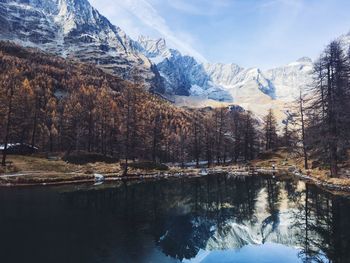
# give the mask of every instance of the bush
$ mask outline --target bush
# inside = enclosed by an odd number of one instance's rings
[[[69,163],[83,165],[83,164],[99,162],[110,163],[115,163],[119,161],[117,160],[119,159],[108,156],[105,156],[101,154],[96,153],[80,152],[74,152],[76,153],[71,153],[70,155],[63,157],[63,160]]]

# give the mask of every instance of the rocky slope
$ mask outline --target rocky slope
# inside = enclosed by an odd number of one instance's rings
[[[146,37],[140,37],[139,42],[138,50],[150,58],[157,67],[166,84],[166,89],[168,93],[182,96],[194,96],[204,99],[212,99],[225,102],[235,102],[257,113],[265,113],[268,108],[277,108],[278,111],[282,112],[284,103],[291,102],[298,96],[300,89],[308,86],[312,79],[312,61],[308,58],[302,58],[285,66],[263,71],[258,68],[251,68],[245,69],[235,64],[223,64],[219,63],[213,64],[208,63],[204,64],[196,61],[193,57],[187,56],[183,56],[179,51],[167,48],[165,40],[163,39],[154,40]]]
[[[185,96],[199,96],[215,100],[222,101],[231,102],[232,98],[230,94],[217,85],[212,82],[210,77],[207,72],[204,65],[196,61],[196,59],[190,56],[183,55],[177,50],[168,48],[164,39],[157,39],[155,40],[141,35],[138,40],[138,50],[151,59],[151,60],[157,67],[164,80],[167,94]]]
[[[312,74],[313,64],[310,58],[305,57],[296,61],[285,66],[268,70],[265,73],[265,75],[275,87],[275,97],[281,100],[286,101],[291,101],[297,97],[298,97],[300,90],[310,85],[312,81]]]
[[[135,76],[140,77],[147,83],[148,87],[156,90],[162,93],[162,85],[157,71],[146,56],[136,51],[135,47],[136,43],[131,39],[119,28],[113,25],[85,0],[1,0],[0,3],[0,39],[14,41],[22,45],[37,47],[66,58],[74,58],[84,62],[88,62],[96,64],[105,70],[109,72],[127,79],[133,79]]]

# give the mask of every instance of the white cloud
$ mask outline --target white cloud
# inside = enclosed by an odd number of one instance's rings
[[[186,32],[175,32],[168,26],[167,22],[159,13],[149,1],[145,0],[94,0],[90,0],[91,4],[97,8],[100,12],[108,17],[115,24],[123,29],[128,34],[135,38],[135,34],[143,32],[143,34],[154,31],[160,35],[158,36],[164,37],[169,44],[183,53],[189,55],[193,56],[201,61],[206,61],[206,58],[191,46],[188,39],[181,38],[181,35],[187,35]],[[141,22],[139,25],[133,21],[131,14]],[[144,29],[146,25],[147,30]]]

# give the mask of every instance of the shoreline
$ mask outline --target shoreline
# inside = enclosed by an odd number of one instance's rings
[[[349,195],[350,195],[350,185],[346,186],[339,184],[329,183],[327,182],[314,177],[299,173],[294,175],[300,179],[301,180],[306,181],[318,187],[331,192],[332,193],[336,192],[345,193]]]
[[[227,166],[223,167],[217,167],[202,169],[197,168],[183,169],[177,167],[176,172],[172,171],[160,171],[156,172],[142,171],[137,171],[137,173],[132,173],[126,176],[122,176],[118,173],[114,174],[105,174],[101,173],[104,179],[101,181],[97,181],[94,174],[72,173],[50,173],[43,171],[20,172],[16,173],[0,175],[0,188],[46,186],[74,185],[90,183],[95,184],[107,183],[121,181],[133,181],[137,180],[141,181],[148,180],[166,179],[179,178],[195,178],[218,174],[241,177],[260,176],[276,176],[277,179],[286,176],[291,178],[295,177],[303,181],[305,181],[332,193],[337,192],[339,193],[350,194],[350,185],[344,185],[328,182],[312,176],[303,173],[299,171],[289,171],[288,167],[284,167],[273,169],[269,167],[239,166]],[[26,176],[30,176],[33,175],[38,176],[32,179],[27,178],[23,180]],[[61,176],[61,179],[50,178],[50,176]],[[11,179],[18,179],[23,182],[17,182]],[[74,175],[75,178],[69,177],[69,175]],[[204,169],[207,173],[201,173]]]

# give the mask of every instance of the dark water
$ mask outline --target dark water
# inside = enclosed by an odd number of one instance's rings
[[[0,189],[0,263],[56,262],[69,263],[111,262],[116,263],[160,262],[247,263],[342,262],[350,263],[350,199],[335,197],[314,187],[295,180],[285,181],[256,178],[237,179],[220,176],[210,176],[201,178],[122,183],[98,186],[79,186],[19,189]]]

